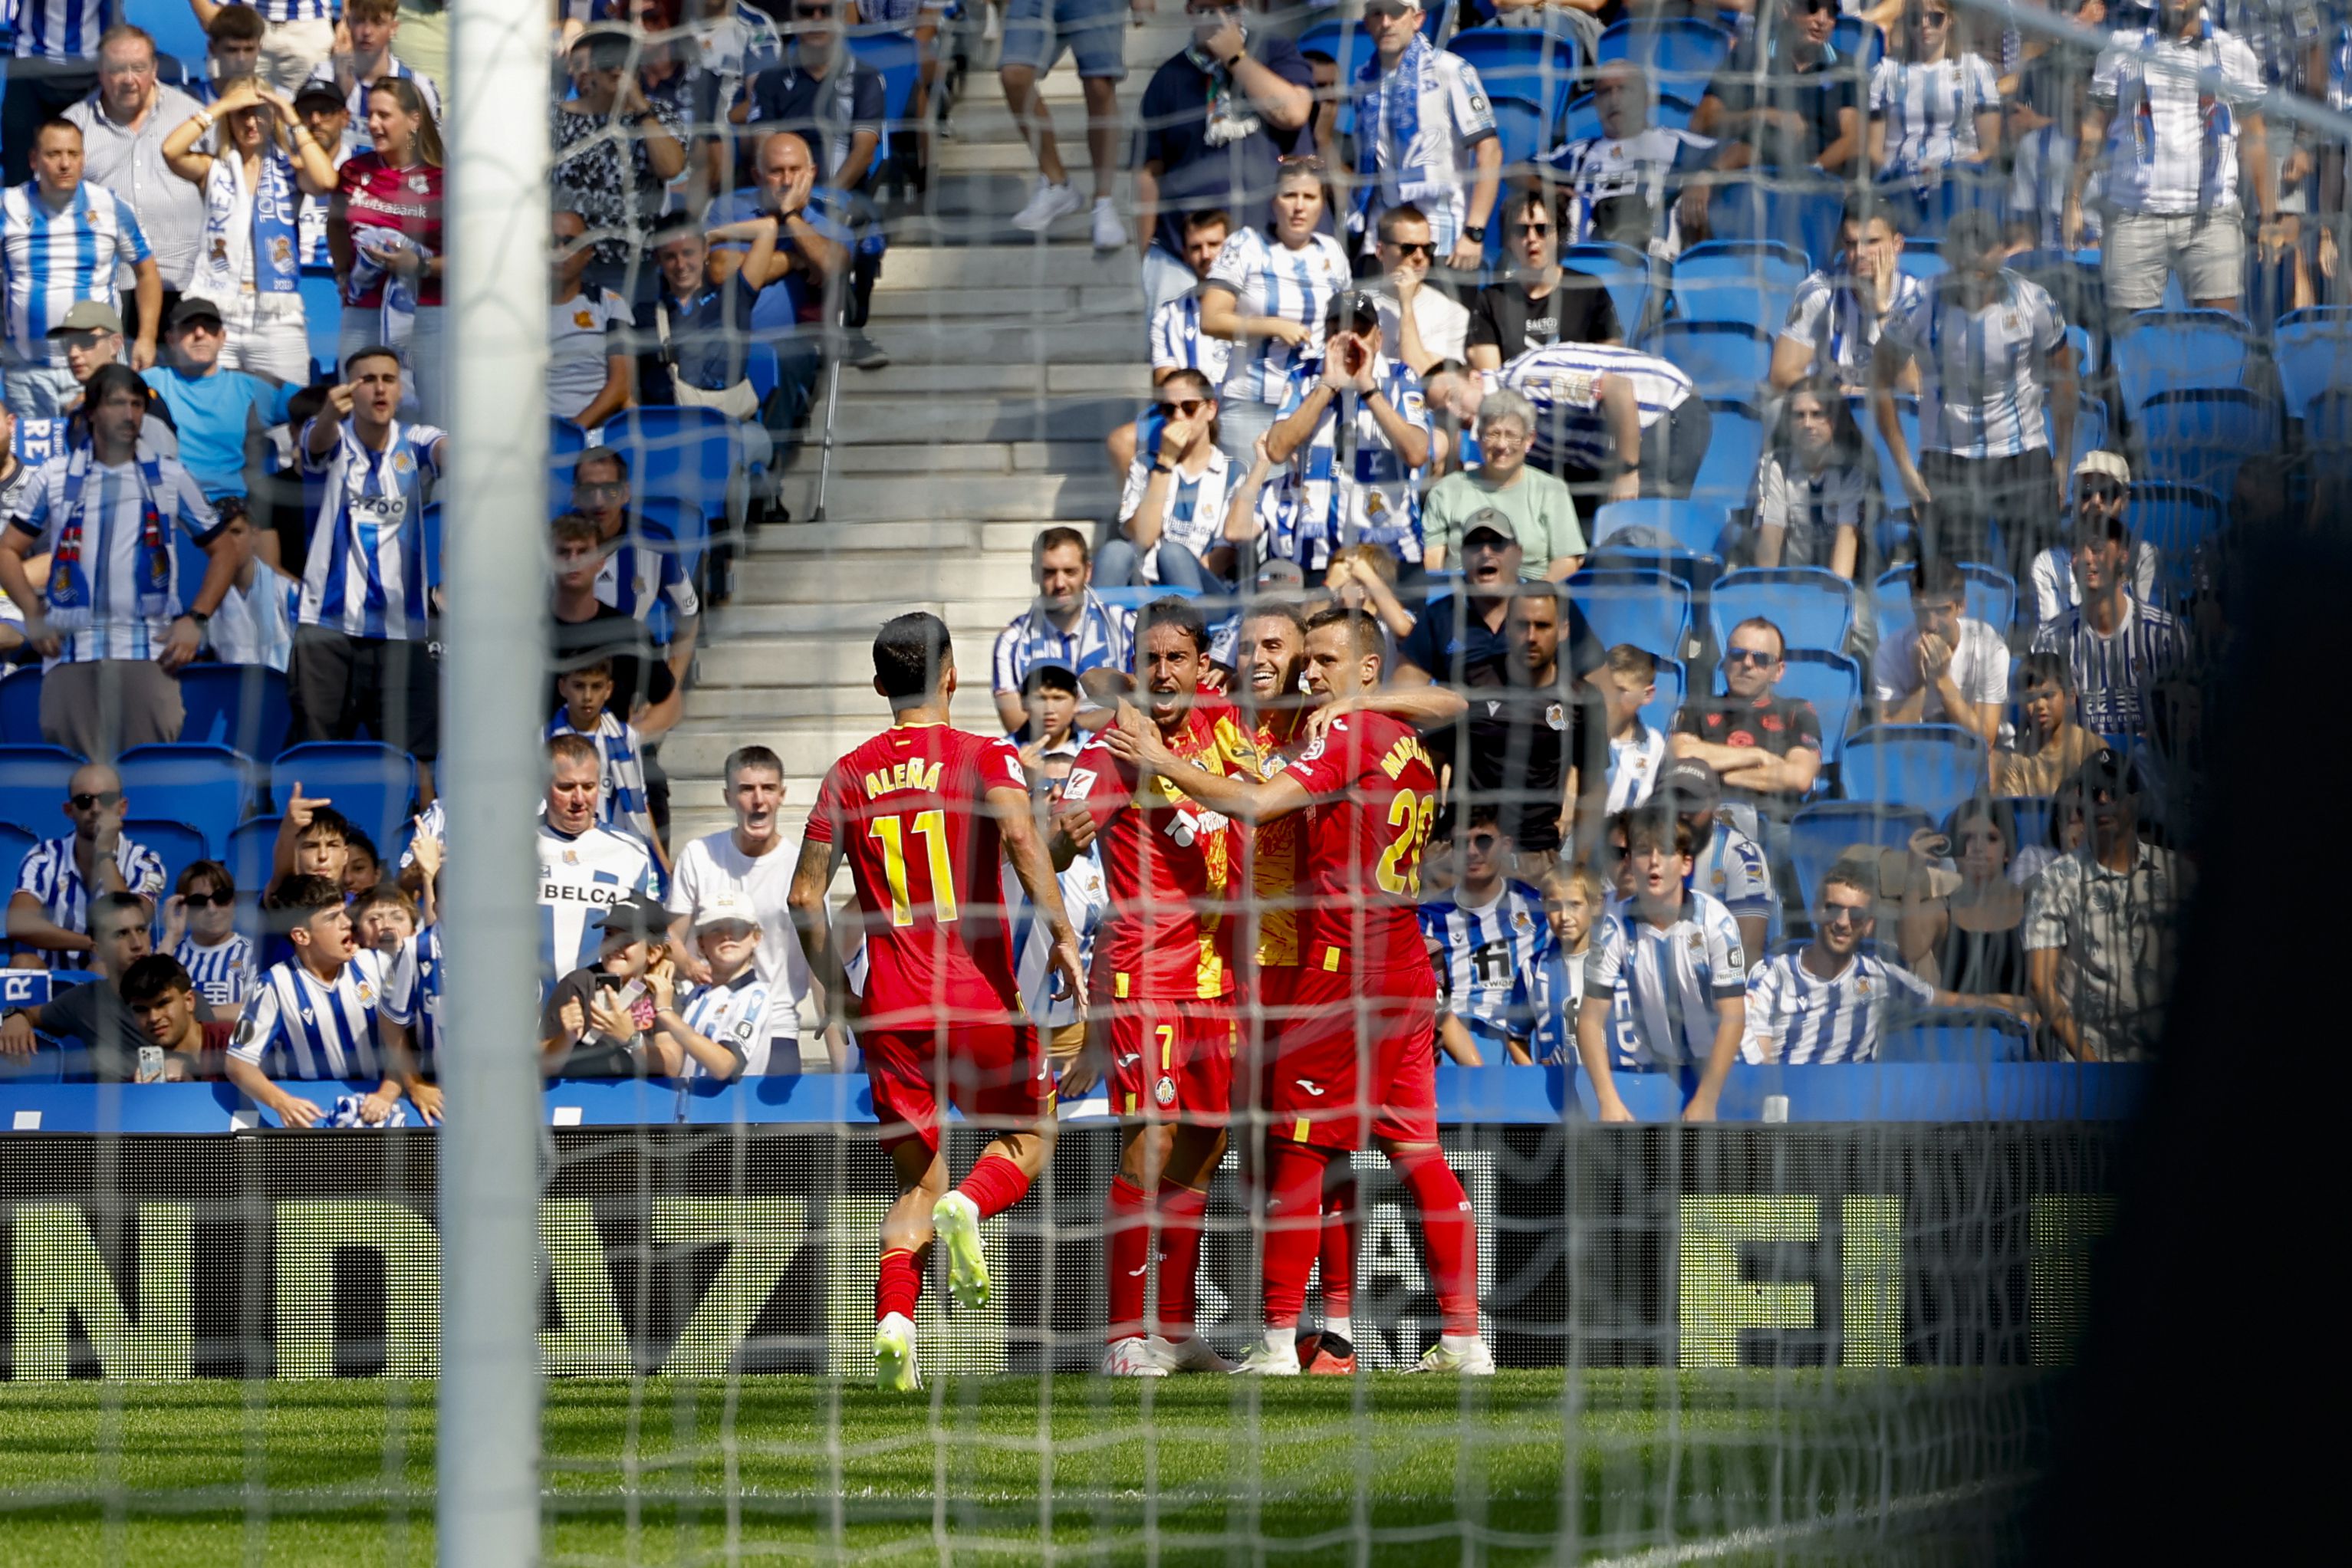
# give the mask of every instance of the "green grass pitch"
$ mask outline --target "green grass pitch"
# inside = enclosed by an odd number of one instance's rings
[[[543,1421],[548,1562],[667,1563],[886,1555],[897,1562],[1067,1562],[1517,1563],[1594,1557],[1664,1563],[1660,1542],[1713,1542],[1701,1561],[1973,1561],[2000,1547],[2021,1499],[2047,1390],[2002,1374],[1750,1372],[1706,1374],[1520,1372],[1472,1382],[1393,1375],[1264,1384],[1195,1376],[1147,1385],[1073,1375],[948,1381],[921,1399],[886,1399],[868,1388],[811,1378],[550,1384]],[[14,1568],[117,1562],[145,1568],[239,1563],[429,1565],[433,1554],[434,1392],[431,1383],[0,1385],[0,1554]]]

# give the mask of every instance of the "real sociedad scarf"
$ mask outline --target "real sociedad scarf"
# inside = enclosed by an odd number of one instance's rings
[[[259,159],[260,173],[252,199],[251,236],[253,279],[258,292],[292,295],[299,290],[299,203],[290,162],[278,149],[266,149]],[[243,159],[233,151],[215,157],[214,178],[224,181],[228,200],[212,202],[208,225],[216,230],[224,226],[244,181]]]
[[[85,512],[83,495],[93,450],[85,443],[70,452],[64,478],[63,517],[52,556],[48,590],[49,620],[59,632],[69,633],[87,629],[94,613],[89,574],[84,563]],[[141,517],[138,558],[138,609],[142,619],[157,620],[168,612],[173,563],[156,498],[162,485],[159,459],[139,460],[134,466],[141,489]]]
[[[1378,162],[1380,146],[1384,140],[1393,144],[1397,162],[1393,174],[1402,197],[1410,198],[1406,187],[1425,183],[1427,170],[1409,161],[1420,138],[1419,110],[1435,69],[1434,52],[1423,34],[1415,31],[1392,70],[1383,71],[1377,52],[1358,70],[1356,99],[1356,227],[1367,223],[1379,189]]]

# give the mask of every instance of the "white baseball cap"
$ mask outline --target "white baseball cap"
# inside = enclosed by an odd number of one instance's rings
[[[694,929],[698,929],[719,923],[738,922],[757,927],[760,923],[755,910],[750,900],[739,892],[730,889],[719,892],[698,907],[695,914]]]

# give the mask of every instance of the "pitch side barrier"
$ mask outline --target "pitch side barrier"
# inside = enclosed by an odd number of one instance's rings
[[[1563,1110],[1570,1076],[1537,1067],[1440,1071],[1444,1141],[1477,1213],[1485,1330],[1507,1365],[2036,1365],[2063,1362],[2084,1306],[2090,1248],[2108,1222],[2116,1143],[2142,1076],[2133,1068],[1883,1066],[1740,1070],[1725,1099],[1735,1123],[1604,1127]],[[16,1378],[431,1376],[438,1367],[435,1134],[427,1130],[280,1132],[215,1085],[0,1085],[0,1374]],[[559,1082],[549,1086],[541,1234],[549,1265],[539,1310],[543,1361],[554,1375],[869,1373],[876,1228],[894,1189],[856,1078],[791,1079],[682,1093],[667,1084]],[[942,1289],[925,1293],[922,1345],[935,1370],[985,1374],[1090,1368],[1099,1358],[1100,1221],[1118,1149],[1111,1121],[1078,1105],[1039,1189],[989,1228],[1002,1288],[984,1312],[958,1312]],[[1437,1331],[1406,1197],[1377,1155],[1360,1155],[1362,1233],[1353,1319],[1360,1354],[1374,1367],[1408,1364]],[[1234,1155],[1215,1186],[1200,1288],[1203,1332],[1233,1349],[1256,1334],[1256,1241]],[[1670,1084],[1627,1077],[1628,1101],[1645,1117],[1666,1114]],[[983,1134],[953,1126],[950,1155],[968,1165]],[[1759,1124],[1767,1096],[1786,1096],[1786,1124]],[[329,1098],[344,1085],[289,1085]]]

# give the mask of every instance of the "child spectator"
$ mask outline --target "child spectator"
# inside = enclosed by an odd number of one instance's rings
[[[707,1076],[724,1080],[750,1073],[798,1073],[801,1066],[796,1051],[784,1060],[771,1056],[765,1028],[769,1008],[769,987],[758,975],[756,960],[763,935],[749,898],[730,891],[721,893],[696,911],[693,938],[711,974],[709,982],[691,988],[682,1009],[683,1031],[670,1031],[684,1054],[678,1074],[688,1078]]]
[[[1586,674],[1585,682],[1603,701],[1610,758],[1603,808],[1610,815],[1637,808],[1649,799],[1666,757],[1665,736],[1644,724],[1640,710],[1655,696],[1656,656],[1630,643],[1610,647],[1602,665]],[[1569,798],[1580,800],[1590,786],[1571,772]]]
[[[355,898],[375,887],[383,879],[383,868],[380,854],[372,839],[354,827],[347,830],[346,856],[341,885],[347,898]]]
[[[1606,901],[1600,876],[1589,864],[1565,865],[1555,861],[1547,864],[1536,879],[1551,939],[1538,963],[1518,977],[1513,1011],[1529,1019],[1529,1034],[1508,1041],[1512,1061],[1572,1066],[1576,1058],[1574,1040],[1591,936]]]
[[[163,948],[183,967],[199,997],[215,1008],[241,1008],[258,979],[255,946],[250,938],[236,930],[236,889],[230,870],[218,862],[205,860],[191,863],[178,875],[173,894],[164,902]]]
[[[419,907],[396,885],[382,883],[361,896],[353,905],[358,940],[383,957],[386,989],[395,1011],[410,1019],[412,1052],[423,1075],[434,1077],[440,1038],[442,972],[437,928],[420,922]]]
[[[1470,807],[1458,881],[1449,898],[1423,904],[1419,916],[1440,980],[1439,1010],[1441,1036],[1458,1034],[1447,1053],[1467,1064],[1524,1059],[1524,1044],[1535,1020],[1526,1010],[1527,977],[1549,955],[1552,938],[1543,913],[1543,894],[1507,874],[1515,858],[1512,840],[1501,830],[1496,805],[1486,801]]]
[[[355,831],[348,820],[331,807],[328,798],[306,798],[299,779],[292,788],[275,842],[272,876],[264,890],[264,904],[274,903],[282,884],[297,877],[318,877],[341,889],[350,860],[350,843]]]
[[[2066,659],[2054,652],[2030,652],[2019,660],[2011,686],[2020,717],[2012,742],[1990,756],[1991,790],[1994,796],[2051,796],[2103,742],[2076,721],[2074,678]]]
[[[595,746],[602,759],[596,821],[601,825],[625,828],[653,845],[665,873],[670,869],[667,852],[656,833],[648,802],[638,729],[615,716],[608,706],[614,689],[612,661],[602,658],[557,676],[557,688],[565,702],[551,721],[544,738],[568,734],[581,735]]]
[[[1763,952],[1776,913],[1769,869],[1763,850],[1722,810],[1720,779],[1711,766],[1698,758],[1682,757],[1670,761],[1660,777],[1655,800],[1676,813],[1680,821],[1689,829],[1695,852],[1690,884],[1720,901],[1734,915],[1745,949],[1753,955]]]

